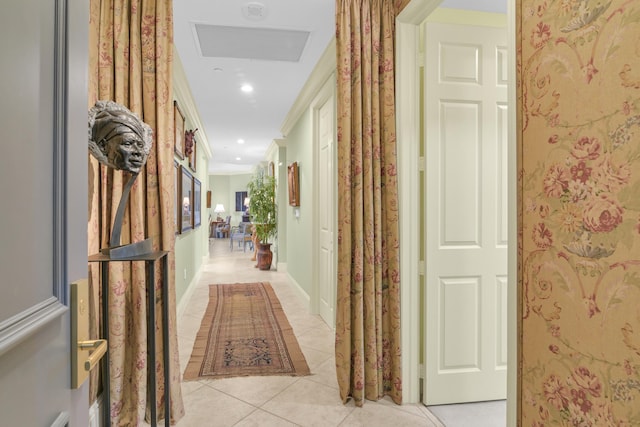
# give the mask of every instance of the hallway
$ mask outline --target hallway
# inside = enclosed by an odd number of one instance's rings
[[[268,281],[274,289],[293,328],[311,371],[311,375],[304,377],[250,377],[182,382],[182,389],[186,414],[177,425],[181,427],[224,426],[389,426],[443,426],[422,404],[398,406],[387,399],[376,402],[366,401],[363,408],[356,408],[352,401],[345,405],[340,402],[334,366],[334,334],[319,317],[309,314],[305,303],[290,284],[286,273],[275,271],[261,271],[255,268],[249,251],[245,252],[237,248],[230,252],[228,239],[209,239],[210,258],[203,268],[198,282],[178,322],[178,333],[181,373],[186,367],[200,322],[208,301],[208,285],[218,283]]]

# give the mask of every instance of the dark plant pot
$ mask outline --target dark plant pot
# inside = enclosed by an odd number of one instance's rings
[[[258,268],[261,270],[270,270],[272,261],[273,254],[270,248],[271,243],[258,243],[257,262]]]

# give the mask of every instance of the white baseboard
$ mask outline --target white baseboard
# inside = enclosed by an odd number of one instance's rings
[[[198,271],[194,276],[188,286],[185,292],[180,300],[177,304],[176,310],[176,314],[178,321],[182,317],[187,305],[191,298],[195,290],[196,285],[199,281],[202,273],[202,266],[205,263],[202,263]]]
[[[287,276],[294,289],[298,294],[298,295],[306,304],[308,310],[310,310],[310,298],[309,294],[305,291],[289,273],[287,273]]]

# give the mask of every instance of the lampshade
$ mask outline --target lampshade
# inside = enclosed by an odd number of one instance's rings
[[[183,201],[183,205],[186,207],[188,207],[190,204],[190,198],[188,197],[184,197]]]
[[[214,213],[221,213],[225,212],[225,210],[223,204],[216,204],[215,208],[214,209]]]
[[[250,198],[249,197],[245,197],[244,202],[244,206],[247,206],[248,207],[250,202]]]

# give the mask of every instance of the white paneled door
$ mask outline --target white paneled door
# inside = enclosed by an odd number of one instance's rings
[[[428,405],[506,399],[507,348],[506,331],[507,263],[507,152],[507,94],[506,29],[434,23],[426,23],[425,88],[426,194],[426,273],[425,358],[426,376],[423,401]]]
[[[318,205],[319,233],[319,259],[318,292],[319,313],[323,320],[331,327],[335,326],[335,284],[333,240],[334,231],[333,223],[334,195],[333,186],[334,180],[333,176],[334,128],[334,99],[331,95],[318,110],[317,120],[319,148],[318,175],[319,201]]]

